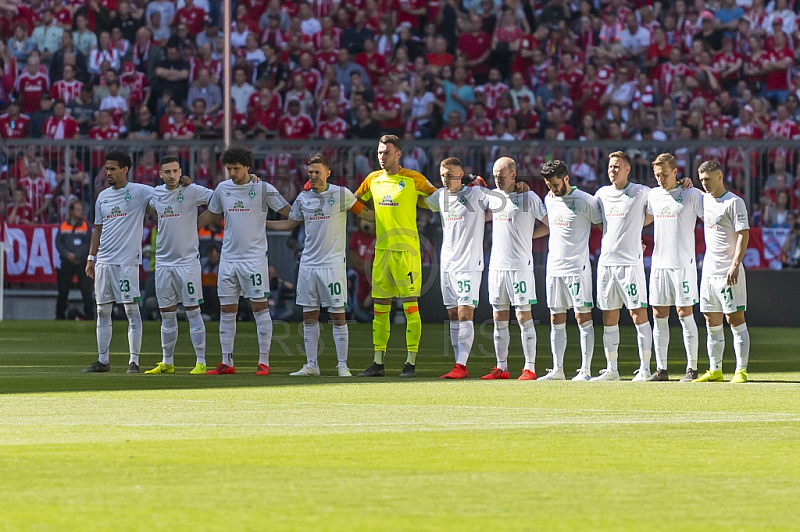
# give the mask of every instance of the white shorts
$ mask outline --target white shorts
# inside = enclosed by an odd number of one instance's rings
[[[344,308],[347,304],[347,279],[345,266],[324,268],[312,267],[305,267],[301,266],[298,273],[296,304],[303,307],[326,307],[330,310]]]
[[[480,288],[482,280],[482,271],[468,271],[452,272],[440,271],[440,282],[444,305],[448,310],[460,306],[478,307]]]
[[[700,288],[700,310],[704,313],[721,312],[725,314],[731,314],[738,311],[745,311],[747,304],[747,296],[745,270],[741,266],[737,284],[729,287],[725,276],[713,277],[702,277]]]
[[[634,266],[599,266],[597,277],[597,305],[602,310],[616,310],[622,308],[623,304],[629,310],[647,307],[646,280],[643,265],[639,264]]]
[[[202,294],[202,279],[200,262],[194,264],[177,266],[156,266],[155,275],[156,292],[159,308],[167,308],[182,303],[184,307],[195,307],[203,303]]]
[[[98,263],[95,266],[95,291],[97,304],[115,303],[133,303],[140,301],[139,270],[139,265],[117,265]]]
[[[689,307],[698,303],[699,299],[698,294],[697,271],[693,266],[688,268],[655,268],[651,269],[649,289],[649,305],[654,306],[666,306]]]
[[[577,275],[553,276],[547,276],[546,282],[547,304],[553,314],[563,313],[572,308],[576,314],[591,312],[593,305],[593,291],[591,271],[590,270]]]
[[[489,296],[489,301],[492,306],[508,306],[509,304],[515,307],[533,305],[537,303],[534,279],[534,274],[532,269],[520,270],[494,270],[490,269],[488,278]]]
[[[218,271],[218,294],[221,305],[231,305],[239,302],[239,297],[243,296],[252,301],[266,301],[269,296],[269,270],[267,258],[265,256],[262,260],[252,261],[241,261],[235,262],[224,260],[220,260]]]

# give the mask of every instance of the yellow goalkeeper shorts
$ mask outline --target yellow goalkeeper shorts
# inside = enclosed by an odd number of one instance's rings
[[[422,276],[421,256],[418,250],[412,251],[397,251],[376,249],[372,270],[372,297],[383,299],[416,297],[420,296]]]

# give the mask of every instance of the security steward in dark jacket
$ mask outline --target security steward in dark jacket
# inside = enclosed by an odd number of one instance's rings
[[[93,319],[94,315],[93,288],[93,283],[86,275],[85,270],[90,244],[92,232],[91,228],[83,215],[83,204],[78,200],[73,200],[69,207],[69,219],[61,224],[56,241],[56,247],[61,259],[61,267],[57,271],[58,300],[56,308],[56,319],[66,319],[66,313],[69,292],[73,285],[73,278],[77,276],[78,282],[78,287],[81,291],[84,309],[83,319]]]

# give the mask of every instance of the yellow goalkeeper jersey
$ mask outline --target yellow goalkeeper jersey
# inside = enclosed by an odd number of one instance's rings
[[[436,190],[421,173],[401,167],[395,175],[388,175],[384,169],[370,173],[354,194],[365,202],[372,199],[374,203],[376,226],[376,250],[387,250],[410,251],[419,249],[419,237],[416,221],[417,200],[420,196],[427,197]]]

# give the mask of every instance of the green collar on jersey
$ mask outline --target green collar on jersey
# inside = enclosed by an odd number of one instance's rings
[[[127,187],[130,182],[131,181],[126,180],[126,181],[125,185],[124,185],[118,189],[115,188],[114,190],[121,190]]]
[[[729,190],[725,190],[723,194],[719,196],[713,196],[717,199],[720,199],[724,197],[730,192]]]
[[[570,191],[567,195],[568,196],[572,194],[576,189],[577,191],[577,187],[575,186],[571,186],[571,190]]]

